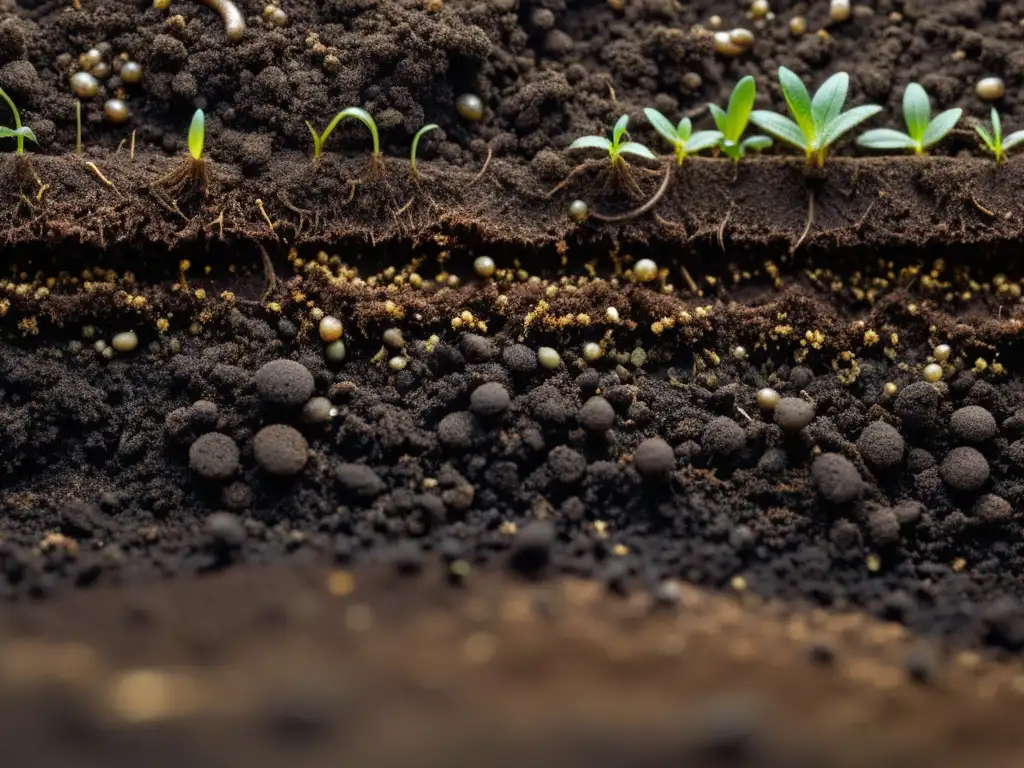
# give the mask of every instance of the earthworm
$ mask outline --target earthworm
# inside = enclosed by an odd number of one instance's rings
[[[228,40],[235,42],[240,41],[245,33],[245,22],[243,14],[236,4],[230,0],[200,0],[207,6],[219,13],[223,20]]]

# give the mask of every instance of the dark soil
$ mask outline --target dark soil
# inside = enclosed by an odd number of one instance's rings
[[[15,621],[41,622],[36,641],[78,643],[114,655],[122,630],[111,616],[133,594],[145,603],[168,590],[196,624],[219,609],[201,597],[208,583],[257,598],[283,563],[343,567],[357,574],[445,574],[450,592],[381,576],[365,599],[452,621],[482,582],[496,600],[525,588],[515,582],[584,577],[610,595],[673,603],[678,581],[728,595],[711,598],[762,630],[761,599],[799,616],[869,615],[924,647],[903,672],[920,683],[948,653],[991,655],[997,685],[1013,688],[1024,636],[1022,301],[1022,167],[1014,158],[1000,167],[979,155],[968,120],[931,158],[856,158],[848,141],[820,172],[781,151],[734,166],[724,159],[688,159],[651,211],[617,224],[599,220],[638,207],[663,179],[657,165],[630,168],[631,190],[612,182],[604,165],[562,152],[575,136],[604,131],[624,111],[634,116],[634,138],[659,146],[639,116],[646,105],[705,124],[707,100],[723,103],[740,75],[758,76],[760,106],[780,105],[773,72],[781,63],[816,81],[839,69],[852,73],[851,99],[885,104],[894,116],[906,81],[921,81],[939,105],[988,118],[973,86],[982,75],[1002,75],[1008,90],[999,107],[1009,131],[1022,124],[1024,3],[875,1],[844,24],[826,24],[824,2],[807,10],[808,34],[792,39],[786,24],[805,5],[773,2],[777,17],[762,29],[735,3],[455,3],[295,2],[282,29],[260,18],[263,3],[242,3],[249,22],[244,41],[230,44],[215,13],[202,3],[178,0],[164,13],[144,2],[0,3],[0,86],[12,94],[42,145],[0,161],[0,595],[55,600],[13,607]],[[79,55],[101,42],[143,64],[146,75],[136,86],[112,78],[83,108],[85,155],[75,156],[74,102],[66,82]],[[383,167],[371,165],[365,128],[344,121],[315,165],[304,118],[322,128],[336,110],[355,104],[372,111],[382,131]],[[759,35],[753,51],[733,61],[714,56],[706,27],[712,12]],[[198,106],[208,111],[206,183],[183,160],[187,121]],[[422,627],[396,622],[359,691],[419,640]],[[328,361],[317,323],[325,313],[343,321],[344,361]],[[679,745],[630,721],[623,754],[645,754],[635,735],[654,734],[653,766]],[[153,652],[137,664],[173,666],[179,640],[155,628]],[[133,118],[116,127],[102,118],[102,102],[123,87]],[[408,174],[410,136],[426,121],[442,125],[422,142],[418,184]],[[750,679],[757,692],[779,688],[767,642]],[[266,682],[272,634],[236,670]],[[484,99],[482,122],[460,121],[453,100],[468,91]],[[726,688],[733,673],[706,641],[698,650]],[[94,609],[104,616],[93,636],[81,618],[60,626],[53,617]],[[579,225],[567,217],[570,200],[583,197],[597,216]],[[659,279],[641,284],[631,268],[640,257],[657,261]],[[312,618],[303,635],[313,646],[332,636],[326,622]],[[926,733],[931,712],[916,699],[902,711]],[[310,587],[283,579],[283,602],[302,604]],[[472,259],[486,254],[498,264],[493,278],[475,275]],[[965,687],[955,693],[993,706],[990,689]],[[757,401],[766,386],[783,397],[775,414]],[[135,332],[137,349],[114,351],[116,333]],[[541,346],[561,354],[555,370],[537,365]],[[402,696],[404,682],[380,696],[377,713]],[[799,766],[806,754],[781,751],[776,763]],[[581,674],[609,675],[598,660],[581,663]],[[531,692],[507,686],[511,709]],[[584,343],[600,344],[601,359],[584,359]],[[807,701],[826,696],[816,677]],[[1014,735],[994,724],[993,744]],[[953,758],[934,741],[935,763]],[[941,380],[925,379],[937,355]],[[174,173],[196,181],[171,189]],[[552,665],[573,653],[558,645]],[[848,727],[838,743],[860,741]]]

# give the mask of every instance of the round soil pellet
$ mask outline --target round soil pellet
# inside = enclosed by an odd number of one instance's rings
[[[548,465],[554,478],[562,484],[569,485],[577,483],[585,475],[587,464],[586,459],[577,451],[567,446],[557,446],[548,455]]]
[[[997,434],[998,428],[995,418],[987,409],[974,405],[957,409],[952,415],[950,422],[950,427],[958,440],[970,443],[982,443],[992,438]]]
[[[583,428],[593,433],[603,433],[614,427],[616,418],[615,410],[608,400],[601,396],[593,396],[578,410],[577,419]]]
[[[253,450],[256,462],[268,473],[279,476],[291,476],[297,474],[303,470],[308,460],[308,445],[303,435],[291,426],[276,424],[262,428],[254,437]]]
[[[360,498],[367,499],[375,498],[385,491],[387,486],[377,473],[370,467],[358,464],[344,463],[339,466],[336,471],[336,477],[340,485],[346,490]]]
[[[506,388],[498,382],[488,382],[476,388],[471,395],[470,402],[470,410],[474,413],[481,416],[495,416],[502,413],[508,409],[511,403],[511,398]]]
[[[865,461],[878,469],[888,469],[898,466],[902,461],[905,449],[905,441],[897,429],[883,421],[875,421],[868,425],[861,433],[856,443],[857,447]]]
[[[555,542],[556,533],[553,525],[547,521],[536,521],[528,524],[521,529],[516,536],[511,553],[510,566],[516,571],[531,578],[540,575],[551,561],[551,551]]]
[[[939,472],[942,479],[946,484],[955,490],[963,492],[977,491],[985,485],[989,478],[990,472],[990,466],[988,460],[976,449],[969,447],[958,447],[951,450],[940,465]]]
[[[916,427],[926,426],[935,419],[939,400],[939,394],[935,386],[927,382],[919,381],[909,385],[900,392],[894,403],[894,410],[903,420],[905,424]]]
[[[476,424],[471,413],[461,411],[446,415],[439,423],[437,429],[438,439],[449,448],[468,449],[473,445],[476,428]]]
[[[708,454],[726,456],[739,452],[746,444],[746,433],[736,422],[727,417],[717,417],[708,424],[703,433],[702,440],[702,446]]]
[[[661,479],[668,475],[674,466],[675,458],[672,447],[664,440],[660,438],[649,438],[639,444],[633,454],[634,464],[641,475],[647,479]]]
[[[524,345],[520,344],[514,344],[504,349],[502,353],[502,360],[506,367],[514,374],[521,376],[528,375],[536,371],[538,364],[536,352]]]
[[[240,451],[234,440],[226,435],[214,432],[201,435],[189,448],[189,465],[191,470],[204,479],[216,481],[230,479],[238,472],[240,465]]]
[[[296,408],[304,404],[313,395],[315,384],[312,373],[304,366],[298,362],[286,359],[279,359],[267,363],[258,370],[255,376],[255,386],[261,398],[268,404],[286,408]]]
[[[775,408],[774,415],[776,424],[785,431],[792,433],[798,432],[812,422],[815,416],[815,410],[814,405],[801,398],[787,397],[781,399]]]
[[[844,504],[854,500],[859,495],[862,485],[862,480],[856,466],[848,459],[840,454],[832,453],[825,453],[816,458],[811,469],[811,478],[818,492],[824,500],[834,504]]]
[[[1014,509],[1008,500],[994,494],[985,494],[976,501],[972,509],[972,515],[979,520],[986,523],[1002,523],[1011,519]]]

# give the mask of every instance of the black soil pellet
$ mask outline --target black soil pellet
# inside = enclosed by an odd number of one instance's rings
[[[255,376],[255,386],[261,398],[269,405],[287,408],[296,408],[304,404],[314,393],[315,383],[312,373],[300,363],[286,359],[279,359],[267,363],[258,370]]]
[[[240,470],[240,451],[234,440],[228,436],[220,433],[213,432],[200,436],[189,448],[189,465],[191,470],[201,477],[208,480],[219,481],[230,479]]]
[[[990,475],[990,466],[984,455],[974,448],[968,447],[958,447],[951,450],[944,459],[940,467],[940,476],[945,483],[955,490],[963,492],[977,491],[985,485]]]
[[[442,419],[438,425],[437,430],[438,437],[441,442],[449,447],[464,450],[472,447],[477,428],[477,426],[472,414],[464,411],[449,414]]]
[[[974,405],[969,405],[954,411],[950,420],[950,426],[954,434],[959,441],[970,443],[982,443],[994,437],[999,430],[994,416],[987,409]]]
[[[717,417],[711,421],[705,429],[702,436],[702,446],[707,453],[714,455],[726,456],[737,453],[743,449],[747,440],[745,431],[734,421],[727,417]]]
[[[607,399],[601,396],[593,396],[578,411],[577,418],[581,426],[593,433],[603,433],[615,426],[616,415],[614,409]]]
[[[585,475],[587,464],[586,459],[578,451],[566,446],[558,446],[551,451],[548,456],[548,465],[554,478],[562,484],[569,485],[577,483]]]
[[[470,410],[477,415],[485,417],[495,416],[502,413],[508,409],[511,403],[511,399],[508,390],[501,384],[497,382],[488,382],[476,388],[471,395],[470,404]]]
[[[795,397],[781,398],[775,409],[774,415],[776,424],[786,432],[794,433],[799,431],[810,424],[816,415],[814,405],[801,398]]]
[[[335,473],[335,477],[342,488],[351,494],[361,499],[371,499],[375,498],[384,492],[387,486],[377,473],[371,468],[362,464],[343,463],[338,466]]]
[[[521,344],[515,344],[505,348],[502,354],[502,360],[507,368],[514,374],[521,376],[525,376],[532,373],[537,369],[538,365],[536,352]]]
[[[879,469],[890,469],[899,465],[903,458],[905,447],[904,439],[896,428],[882,421],[875,421],[864,428],[859,437],[856,444],[863,458],[871,465]]]
[[[660,438],[649,438],[640,443],[634,452],[633,457],[636,468],[645,479],[663,479],[669,474],[674,466],[675,458],[672,447],[664,440]]]
[[[843,504],[854,500],[858,495],[862,487],[862,480],[856,467],[850,460],[843,456],[835,453],[827,453],[819,456],[815,459],[811,469],[811,476],[815,486],[823,499],[834,504]]]
[[[302,434],[292,427],[286,425],[276,424],[265,427],[255,434],[253,445],[253,454],[260,467],[270,474],[280,476],[291,476],[300,473],[304,468],[308,459],[308,445]]]
[[[526,576],[533,578],[541,575],[550,563],[552,550],[555,540],[555,530],[553,525],[546,521],[535,521],[524,526],[516,535],[509,561],[511,567],[516,571]]]

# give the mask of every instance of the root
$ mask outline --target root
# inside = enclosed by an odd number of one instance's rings
[[[989,209],[983,206],[977,199],[973,193],[971,196],[971,200],[974,206],[978,211],[991,218],[997,218],[997,214]]]
[[[564,189],[580,174],[598,164],[601,164],[601,161],[588,160],[575,167],[563,181],[546,193],[545,198],[550,199],[557,193]]]
[[[277,283],[276,274],[271,260],[265,247],[259,244],[259,249],[261,253],[263,268],[264,268],[266,285],[265,290],[261,298],[261,302],[265,303],[276,287]]]
[[[814,193],[812,189],[809,194],[808,215],[806,225],[800,237],[792,247],[790,250],[790,255],[793,255],[807,237],[813,224],[814,214]]]
[[[97,177],[103,184],[114,190],[117,195],[121,197],[121,194],[117,187],[107,178],[103,174],[99,169],[95,163],[90,161],[85,163],[85,164]]]
[[[312,214],[311,211],[297,207],[290,201],[283,191],[279,190],[277,195],[280,202],[290,211],[299,216],[299,223],[297,231],[299,234],[302,231],[305,217]]]
[[[603,215],[595,212],[591,213],[591,217],[598,220],[606,222],[620,222],[632,219],[642,215],[652,209],[664,195],[668,188],[671,177],[672,164],[668,162],[662,183],[652,197],[646,202],[634,210],[619,215],[611,216]]]
[[[863,214],[854,227],[854,230],[858,232],[860,231],[867,219],[877,200],[873,200]]]
[[[219,236],[223,241],[224,233],[224,211],[222,210],[219,215],[218,218],[208,224],[207,227],[210,227],[214,225],[219,225]]]
[[[730,202],[730,206],[718,229],[718,240],[721,250],[725,253],[725,231],[733,209],[733,204]]]
[[[686,267],[682,264],[681,269],[684,278],[688,286],[693,294],[699,295],[700,291],[698,286]]]
[[[257,199],[255,202],[263,218],[268,225],[272,234],[276,239],[280,239],[276,231],[275,226],[266,211],[262,199]]]
[[[206,160],[196,160],[191,157],[187,157],[175,168],[167,174],[156,181],[156,185],[164,188],[172,199],[178,199],[188,187],[200,189],[204,198],[208,195],[209,175]]]
[[[483,177],[489,166],[492,156],[492,148],[489,143],[487,146],[487,155],[484,163],[478,174],[467,184],[467,188],[472,186]]]

